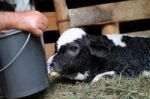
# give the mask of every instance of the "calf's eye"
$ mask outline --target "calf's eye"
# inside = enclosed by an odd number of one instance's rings
[[[74,56],[78,54],[80,50],[78,46],[70,46],[66,53],[72,56]]]
[[[70,49],[71,51],[75,51],[79,48],[75,46],[71,46]]]

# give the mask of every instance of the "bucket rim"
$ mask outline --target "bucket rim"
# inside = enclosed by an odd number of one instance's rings
[[[22,30],[12,29],[10,30],[0,32],[0,38],[6,37],[14,34],[21,33]]]

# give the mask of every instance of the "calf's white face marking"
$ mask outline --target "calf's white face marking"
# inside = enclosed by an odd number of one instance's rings
[[[79,38],[82,38],[83,35],[87,35],[86,34],[82,29],[78,28],[73,28],[69,29],[63,33],[60,37],[57,42],[57,50],[59,50],[61,46],[66,44],[69,43],[70,43]]]
[[[56,54],[52,55],[52,56],[48,58],[47,63],[47,69],[49,75],[52,71],[50,65],[51,64],[53,59]]]
[[[79,38],[82,38],[83,35],[87,35],[86,34],[82,29],[78,28],[73,28],[69,29],[63,33],[60,37],[57,42],[57,52],[59,50],[61,46],[66,44],[69,43],[70,43]],[[51,69],[50,64],[51,64],[54,57],[57,53],[55,54],[48,59],[47,64],[47,69],[48,73],[51,73]],[[75,79],[79,79],[77,78],[82,79],[81,75],[80,75]]]
[[[48,58],[47,65],[51,65],[49,64],[51,63],[53,59],[56,54],[52,55],[52,56]]]
[[[120,41],[122,40],[122,36],[124,35],[118,34],[113,34],[111,35],[106,35],[108,39],[113,41],[113,43],[117,46],[126,47],[126,46],[125,42]]]

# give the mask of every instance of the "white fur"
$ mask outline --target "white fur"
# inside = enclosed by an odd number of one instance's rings
[[[52,56],[48,58],[47,63],[47,65],[50,65],[53,59],[56,54],[52,55]]]
[[[50,66],[47,65],[47,73],[50,74],[51,72]]]
[[[142,76],[146,77],[150,77],[150,71],[143,71],[142,74]]]
[[[99,74],[96,76],[94,78],[91,83],[94,83],[101,79],[103,76],[107,75],[111,75],[111,76],[115,75],[115,71],[110,71],[106,72]]]
[[[48,58],[47,63],[47,69],[49,75],[51,73],[51,69],[50,65],[53,59],[56,54],[52,55],[52,56]]]
[[[113,41],[113,43],[117,46],[126,47],[126,46],[125,42],[120,41],[122,40],[122,36],[124,35],[120,34],[113,34],[111,35],[106,35],[108,39]]]
[[[71,79],[78,80],[85,80],[89,75],[89,73],[87,72],[83,73],[85,74],[79,73],[77,73],[77,76]]]
[[[86,34],[82,29],[78,28],[73,28],[69,29],[63,33],[60,37],[57,42],[57,50],[59,50],[61,46],[66,44],[69,43],[70,43],[79,38],[82,38],[83,35],[87,35]]]

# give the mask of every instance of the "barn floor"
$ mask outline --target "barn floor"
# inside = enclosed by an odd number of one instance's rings
[[[23,98],[24,99],[150,99],[150,78],[148,77],[141,77],[129,79],[124,78],[120,76],[116,76],[118,77],[110,78],[104,78],[94,84],[89,84],[81,82],[77,82],[73,84],[73,83],[61,81],[61,82],[57,80],[58,81],[50,79],[49,88],[46,90],[42,92],[32,96]],[[2,97],[0,97],[0,99],[5,99]]]
[[[104,78],[96,83],[92,85],[79,82],[74,83],[76,84],[71,84],[59,82],[51,82],[49,87],[45,92],[44,91],[40,97],[40,99],[150,99],[150,79],[147,77],[142,77],[131,79],[126,79],[122,77],[115,77],[111,79],[109,78]]]

